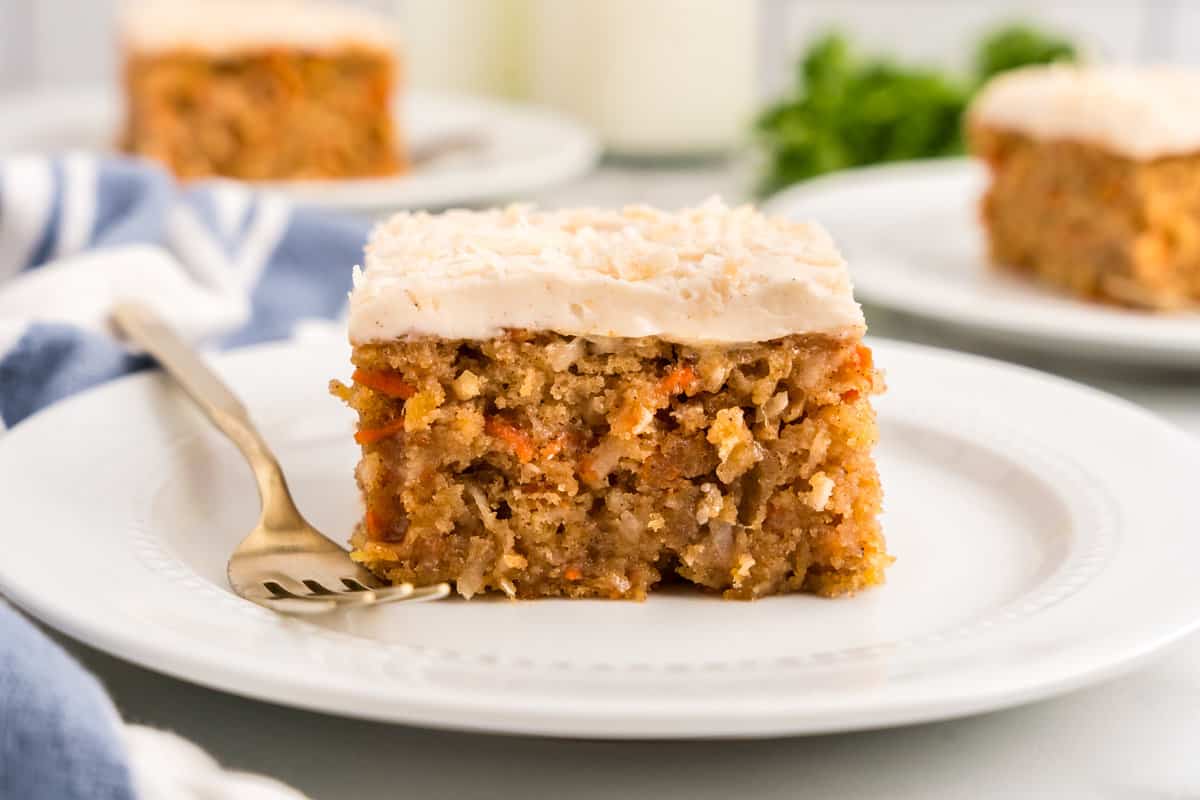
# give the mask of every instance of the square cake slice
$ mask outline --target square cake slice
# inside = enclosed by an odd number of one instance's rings
[[[359,9],[313,0],[206,0],[194,2],[155,2],[139,0],[125,7],[121,32],[126,113],[122,144],[125,151],[160,161],[182,178],[221,176],[250,180],[344,178],[394,174],[403,168],[391,107],[397,68],[395,50],[387,20]]]
[[[1002,267],[1020,270],[1054,286],[1087,298],[1147,309],[1171,309],[1200,302],[1200,73],[1167,67],[1082,67],[1055,65],[1022,69],[996,77],[977,97],[967,117],[971,150],[989,164],[991,182],[981,206],[993,261]]]
[[[863,342],[864,318],[851,293],[846,265],[823,229],[712,203],[672,214],[646,208],[541,212],[527,208],[398,215],[375,229],[350,299],[353,382],[331,386],[356,412],[362,456],[356,471],[366,512],[352,539],[354,559],[389,581],[452,582],[463,596],[496,589],[514,597],[641,598],[662,581],[681,580],[742,600],[795,590],[835,596],[879,583],[889,562],[877,518],[882,492],[871,452],[877,428],[869,397],[883,386]]]

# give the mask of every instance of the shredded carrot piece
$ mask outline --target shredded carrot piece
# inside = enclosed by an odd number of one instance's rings
[[[593,457],[589,454],[583,456],[578,463],[578,473],[586,482],[593,483],[600,478],[594,467]]]
[[[564,579],[571,581],[577,581],[582,579],[583,575],[581,570],[575,567],[569,567],[564,572]]]
[[[354,438],[357,443],[364,445],[372,444],[391,437],[404,430],[404,418],[400,417],[382,426],[375,428],[365,428],[358,430],[355,434]]]
[[[841,396],[842,401],[846,403],[853,403],[859,398],[860,394],[857,390],[852,389],[842,393]]]
[[[873,365],[873,355],[871,350],[866,346],[861,344],[857,346],[855,353],[857,363],[864,369],[872,369]]]
[[[498,417],[490,417],[485,424],[485,432],[494,437],[506,442],[513,450],[519,461],[525,464],[534,458],[536,451],[532,441],[528,435],[513,425]]]
[[[662,378],[658,385],[659,393],[666,398],[685,391],[696,379],[694,369],[690,366],[686,365],[679,365]]]
[[[374,539],[379,537],[384,525],[380,516],[374,509],[368,508],[365,514],[365,525],[369,537]]]
[[[403,380],[394,373],[377,370],[369,370],[358,368],[353,372],[352,379],[357,383],[389,396],[404,399],[411,397],[416,393],[416,388]]]

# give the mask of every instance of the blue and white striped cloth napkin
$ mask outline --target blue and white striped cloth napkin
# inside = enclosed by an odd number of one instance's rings
[[[122,741],[119,717],[98,683],[44,635],[0,601],[0,799],[134,800],[133,778]]]
[[[181,186],[162,170],[140,161],[77,154],[56,158],[30,157],[0,161],[0,420],[9,427],[39,409],[70,394],[138,368],[144,362],[126,352],[107,333],[107,311],[117,298],[138,298],[159,309],[174,326],[197,341],[224,348],[286,337],[300,319],[335,318],[342,313],[350,285],[350,266],[359,262],[369,223],[291,205],[281,197],[257,194],[230,182],[210,182]]]
[[[143,359],[129,353],[107,333],[107,312],[117,298],[136,298],[156,308],[186,336],[222,349],[288,336],[300,320],[341,316],[350,286],[350,266],[358,262],[369,225],[363,220],[334,217],[223,181],[181,186],[160,169],[145,162],[77,155],[56,158],[28,157],[0,161],[0,431],[61,398],[146,365]],[[195,747],[167,734],[122,725],[97,683],[53,643],[0,600],[0,799],[79,800],[297,798],[301,796],[268,779],[225,773]]]

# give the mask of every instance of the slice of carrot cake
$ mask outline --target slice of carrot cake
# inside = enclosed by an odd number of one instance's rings
[[[1077,295],[1141,308],[1168,309],[1200,302],[1200,73],[1167,67],[1084,67],[1056,65],[1028,68],[1004,74],[987,85],[970,108],[968,126],[971,149],[988,163],[992,181],[981,206],[993,260],[1003,267],[1020,270]]]
[[[453,582],[463,596],[494,589],[515,596],[643,598],[661,580],[680,579],[742,599],[795,590],[834,596],[879,583],[889,562],[877,518],[882,493],[871,453],[877,428],[869,397],[883,387],[863,339],[864,318],[852,295],[846,265],[823,229],[711,203],[674,214],[651,209],[535,211],[525,207],[477,212],[399,214],[375,229],[351,296],[352,383],[331,386],[358,414],[357,441],[363,450],[357,473],[366,513],[353,538],[353,558],[392,582]]]
[[[362,10],[314,0],[210,0],[183,2],[139,0],[127,5],[122,20],[126,113],[122,144],[126,151],[159,160],[181,177],[225,176],[249,180],[331,178],[383,175],[401,171],[403,163],[393,124],[392,103],[396,70],[396,51],[387,20]]]

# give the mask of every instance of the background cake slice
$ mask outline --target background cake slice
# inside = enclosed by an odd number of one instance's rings
[[[387,20],[355,8],[313,0],[211,0],[183,2],[141,0],[126,7],[122,28],[126,114],[123,146],[127,151],[161,161],[181,177],[226,176],[244,179],[291,179],[371,176],[395,173],[403,167],[391,107],[397,72],[395,48]]]
[[[1172,308],[1200,302],[1200,73],[1167,67],[1081,67],[1059,65],[1021,69],[998,77],[982,91],[969,112],[970,148],[988,163],[992,181],[981,206],[993,260],[1001,266],[1025,271],[1049,283],[1086,297],[1152,309]]]
[[[375,230],[351,297],[352,382],[332,389],[357,411],[364,518],[353,538],[353,558],[392,581],[452,581],[463,596],[494,589],[514,596],[641,597],[662,580],[682,579],[739,599],[797,590],[836,595],[878,583],[889,560],[877,520],[882,492],[871,454],[877,427],[868,397],[881,388],[843,262],[824,230],[714,203],[673,214],[646,208],[538,212],[526,209],[398,215]]]

